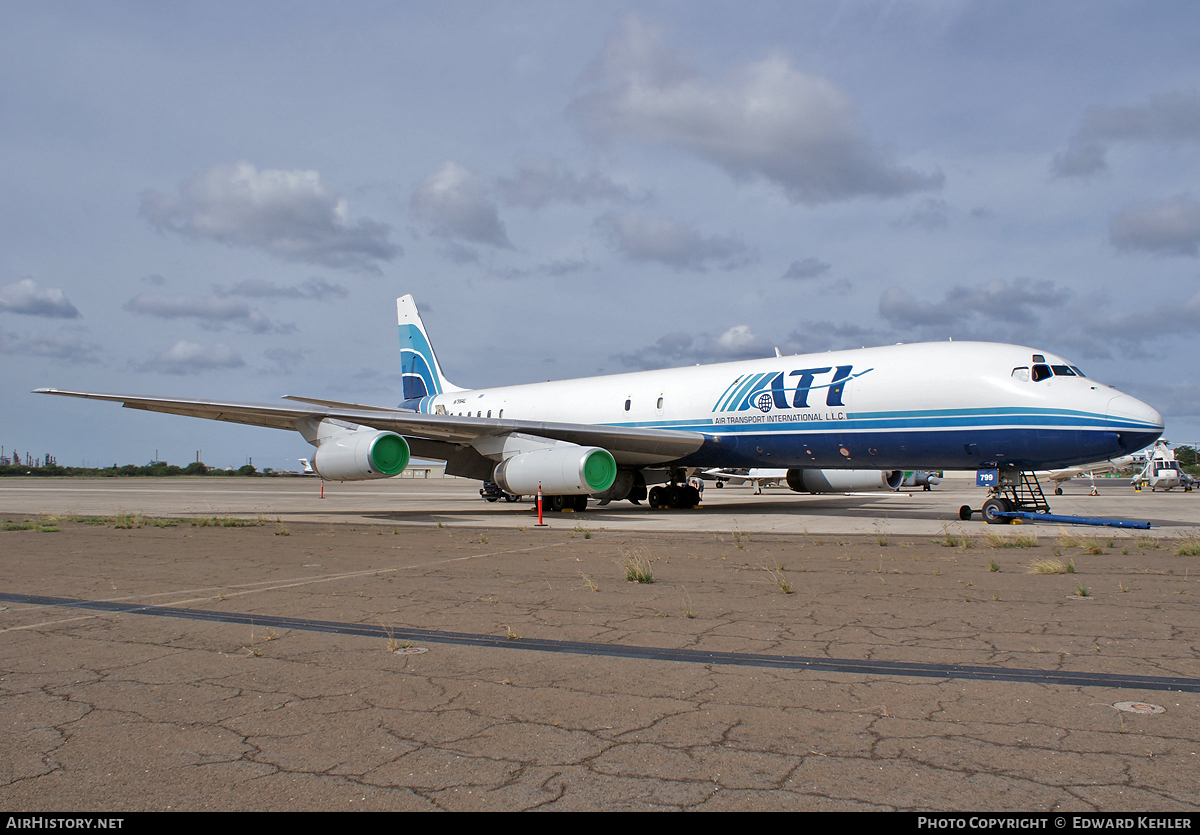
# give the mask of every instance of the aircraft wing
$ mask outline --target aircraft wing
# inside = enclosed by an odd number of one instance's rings
[[[34,392],[117,402],[129,408],[282,429],[298,430],[302,420],[329,418],[396,433],[406,437],[463,446],[481,438],[517,432],[581,445],[602,447],[610,452],[619,464],[644,466],[676,460],[698,450],[706,438],[702,433],[659,429],[422,414],[382,408],[311,404],[305,405],[262,404],[71,391],[43,388]],[[418,446],[414,446],[414,453],[422,454]]]

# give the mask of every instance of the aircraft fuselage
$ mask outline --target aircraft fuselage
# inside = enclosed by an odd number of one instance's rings
[[[1061,358],[1025,347],[992,343],[950,342],[889,346],[436,394],[401,404],[423,413],[682,430],[704,433],[701,449],[681,461],[617,461],[629,465],[673,464],[678,466],[885,469],[1059,468],[1123,455],[1152,443],[1162,433],[1162,416],[1143,402],[1081,375]]]

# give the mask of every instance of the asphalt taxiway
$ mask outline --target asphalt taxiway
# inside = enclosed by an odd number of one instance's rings
[[[785,490],[708,489],[703,510],[662,512],[620,505],[549,517],[541,530],[525,505],[485,504],[472,483],[449,478],[333,486],[298,479],[0,480],[0,519],[32,522],[0,532],[0,803],[9,810],[270,809],[813,809],[1194,811],[1200,807],[1200,632],[1198,558],[1187,554],[1200,513],[1196,494],[1135,494],[1126,486],[1102,484],[1099,498],[1077,483],[1052,500],[1055,512],[1157,519],[1150,533],[1040,525],[994,527],[957,521],[958,504],[978,505],[982,492],[964,484],[908,496],[802,497]],[[629,582],[629,566],[648,563],[654,583]]]
[[[479,482],[454,478],[408,479],[323,484],[317,478],[176,478],[156,479],[0,479],[0,512],[12,514],[65,513],[108,515],[125,512],[160,516],[234,515],[276,518],[291,521],[337,521],[370,524],[425,524],[438,521],[460,525],[513,528],[528,525],[532,503],[487,503],[478,496]],[[584,515],[591,525],[612,529],[649,532],[742,530],[785,533],[934,535],[958,524],[958,508],[965,504],[978,510],[987,494],[967,479],[948,479],[932,491],[873,492],[850,495],[801,495],[784,488],[768,488],[757,497],[748,486],[706,489],[701,510],[661,511],[623,501],[601,507],[592,501]],[[1099,495],[1091,497],[1087,480],[1069,481],[1064,496],[1048,496],[1055,514],[1147,520],[1171,536],[1200,535],[1200,492],[1134,492],[1126,479],[1101,479]],[[1135,533],[1106,529],[1106,535],[1131,536]],[[966,528],[983,529],[978,515]],[[570,513],[553,518],[573,520]]]

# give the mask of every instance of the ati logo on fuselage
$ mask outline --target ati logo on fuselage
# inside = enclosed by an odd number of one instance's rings
[[[809,403],[810,393],[824,391],[824,406],[837,407],[845,405],[842,400],[846,383],[873,370],[869,368],[854,374],[852,365],[833,367],[804,368],[787,372],[762,372],[740,376],[722,393],[712,411],[717,412],[743,411],[755,408],[765,413],[775,409],[807,409],[820,403]],[[826,375],[831,375],[825,382],[816,383]]]

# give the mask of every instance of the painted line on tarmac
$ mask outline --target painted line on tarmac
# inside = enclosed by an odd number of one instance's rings
[[[269,627],[365,637],[406,640],[497,649],[509,649],[643,660],[817,671],[864,675],[1016,682],[1166,691],[1200,692],[1200,680],[1185,678],[935,664],[894,661],[874,661],[662,648],[540,639],[515,639],[489,635],[398,627],[377,626],[272,616],[7,593],[0,593],[0,599],[5,602],[234,624]]]

